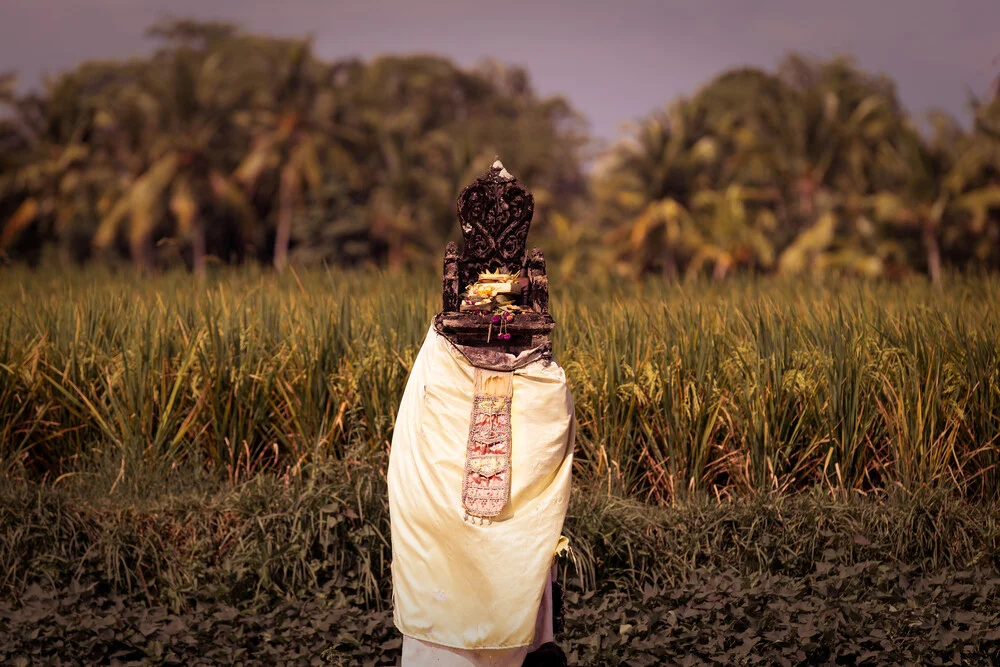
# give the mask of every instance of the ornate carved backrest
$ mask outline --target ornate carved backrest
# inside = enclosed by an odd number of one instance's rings
[[[525,254],[525,246],[534,208],[533,195],[525,189],[497,161],[489,170],[466,187],[458,197],[457,210],[465,244],[459,259],[459,272],[460,288],[476,281],[480,273],[499,268],[503,271],[514,272],[523,269]]]
[[[544,257],[539,249],[533,249],[530,255],[525,255],[526,241],[534,209],[534,197],[497,160],[490,168],[462,191],[457,202],[457,212],[465,242],[460,254],[455,242],[448,243],[445,254],[443,290],[443,313],[448,315],[446,328],[471,332],[482,324],[484,318],[475,314],[459,312],[460,296],[467,286],[476,282],[480,273],[499,269],[504,272],[521,271],[522,303],[534,312],[516,316],[523,326],[513,325],[514,337],[520,343],[548,334],[554,325],[548,314],[548,294]]]

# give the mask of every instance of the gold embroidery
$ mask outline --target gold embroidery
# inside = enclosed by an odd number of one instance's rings
[[[511,452],[511,428],[510,424],[512,393],[512,371],[494,371],[476,367],[474,393],[463,488],[463,505],[467,517],[478,523],[487,523],[502,512],[510,496]]]

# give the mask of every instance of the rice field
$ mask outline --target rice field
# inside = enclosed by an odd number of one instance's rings
[[[798,492],[814,487],[865,493],[935,488],[976,500],[1000,500],[998,460],[1000,401],[1000,281],[954,277],[941,292],[919,284],[741,282],[717,285],[555,286],[555,347],[572,385],[579,422],[577,472],[580,483],[597,484],[615,494],[661,505],[688,497]],[[183,273],[139,281],[128,274],[41,275],[6,271],[0,294],[0,474],[36,477],[81,473],[93,465],[117,467],[116,491],[142,470],[165,470],[192,459],[231,480],[261,471],[296,474],[303,463],[327,458],[383,460],[407,371],[440,301],[434,277],[314,272],[280,278],[250,270],[223,272],[199,288]]]
[[[1000,643],[1000,312],[1000,279],[951,275],[939,291],[922,283],[784,282],[772,279],[676,284],[554,283],[555,352],[572,385],[578,420],[573,498],[565,530],[574,550],[561,569],[568,593],[566,647],[576,665],[659,664],[690,653],[706,660],[806,663],[871,655],[878,665],[959,655],[968,664],[984,664]],[[314,270],[283,275],[249,269],[222,269],[200,284],[181,272],[141,279],[108,269],[27,271],[4,269],[0,283],[0,599],[0,660],[51,656],[57,624],[25,640],[40,614],[92,614],[96,620],[68,644],[102,661],[119,649],[139,661],[187,661],[210,634],[228,661],[264,650],[251,626],[273,638],[266,661],[323,645],[329,664],[390,664],[399,651],[388,615],[390,551],[384,477],[394,415],[409,369],[441,297],[436,276]],[[129,630],[132,617],[142,618],[148,633]],[[743,622],[763,613],[769,628]],[[237,607],[253,621],[233,621]]]

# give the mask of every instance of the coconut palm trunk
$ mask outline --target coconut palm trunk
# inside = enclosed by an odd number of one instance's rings
[[[724,280],[728,274],[732,263],[732,259],[727,252],[718,258],[713,269],[713,280],[718,281]]]
[[[936,231],[936,226],[930,221],[925,221],[923,228],[923,243],[925,248],[927,264],[928,274],[932,284],[939,287],[941,281],[941,260],[940,247]]]
[[[294,187],[288,175],[283,175],[280,186],[279,197],[278,223],[276,232],[274,256],[274,267],[281,273],[288,265],[288,254],[293,213],[295,200]]]
[[[206,263],[206,233],[204,219],[199,213],[194,213],[195,217],[193,221],[192,230],[193,273],[200,279],[203,279],[205,275]]]
[[[152,250],[149,237],[132,238],[130,241],[130,251],[133,264],[136,266],[140,273],[148,275],[154,273],[154,265],[152,259]]]
[[[662,268],[662,277],[665,282],[673,282],[677,279],[679,272],[675,255],[672,248],[668,248],[664,256],[664,260]]]

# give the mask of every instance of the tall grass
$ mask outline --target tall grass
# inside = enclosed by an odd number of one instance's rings
[[[692,497],[794,493],[814,488],[869,494],[893,489],[942,491],[972,500],[1000,500],[1000,311],[1000,280],[952,276],[941,292],[915,284],[737,282],[728,284],[553,286],[556,352],[572,384],[579,423],[576,467],[580,479],[618,495],[659,504]],[[330,459],[382,470],[394,417],[410,365],[440,300],[436,277],[313,271],[279,277],[251,269],[224,270],[200,287],[178,272],[146,280],[99,270],[32,273],[7,268],[0,276],[0,474],[71,483],[76,475],[106,475],[109,493],[141,492],[145,481],[192,462],[234,484],[262,471],[295,476],[307,462]]]

